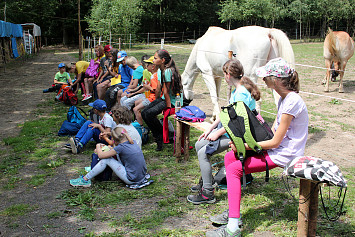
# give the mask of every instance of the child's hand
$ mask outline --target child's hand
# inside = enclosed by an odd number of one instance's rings
[[[229,141],[228,143],[230,148],[236,153],[237,152],[237,148],[236,147],[232,141]]]
[[[219,137],[215,132],[210,134],[209,134],[206,139],[210,141],[216,141]]]
[[[92,129],[97,128],[98,128],[102,125],[96,123],[92,123],[87,126],[92,127]]]

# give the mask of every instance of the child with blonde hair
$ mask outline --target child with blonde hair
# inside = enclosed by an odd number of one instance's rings
[[[117,127],[112,130],[111,134],[114,140],[114,147],[108,146],[100,143],[96,145],[96,152],[100,160],[90,172],[84,176],[77,179],[70,180],[70,185],[74,186],[91,187],[91,179],[104,171],[108,165],[113,171],[125,184],[130,185],[142,183],[147,179],[147,169],[145,160],[142,151],[135,141],[134,142],[125,129],[121,127]]]

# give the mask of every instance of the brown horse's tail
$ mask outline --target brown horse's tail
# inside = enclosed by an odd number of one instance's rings
[[[336,44],[336,37],[333,32],[329,27],[328,30],[326,38],[328,38],[329,44],[328,49],[332,56],[333,54],[333,56],[337,55]]]

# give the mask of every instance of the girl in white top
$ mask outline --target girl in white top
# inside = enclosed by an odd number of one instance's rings
[[[246,174],[265,171],[266,167],[265,160],[267,160],[269,169],[279,167],[283,167],[291,160],[299,156],[303,157],[308,134],[308,112],[305,103],[298,94],[299,90],[299,80],[297,72],[282,58],[277,58],[270,61],[264,66],[257,69],[256,74],[263,79],[268,87],[275,90],[280,96],[278,107],[278,112],[272,128],[275,136],[270,140],[258,142],[261,147],[265,150],[264,155],[258,155],[248,158],[244,164]],[[227,183],[229,212],[228,224],[213,231],[207,232],[207,236],[241,236],[241,231],[239,228],[240,218],[241,184],[240,180],[243,174],[242,168],[242,164],[234,154],[236,147],[231,143],[232,150],[225,155],[225,162]],[[250,150],[247,144],[245,144],[246,149]]]

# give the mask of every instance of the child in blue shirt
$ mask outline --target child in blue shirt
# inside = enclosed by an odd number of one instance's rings
[[[71,137],[69,141],[70,146],[73,154],[77,154],[81,152],[86,144],[93,138],[97,142],[108,144],[105,140],[100,140],[100,133],[110,132],[114,128],[117,126],[113,119],[106,111],[107,106],[105,101],[99,99],[90,104],[89,102],[89,106],[92,106],[95,114],[99,115],[100,119],[98,124],[91,121],[86,121],[80,129],[75,137]]]

